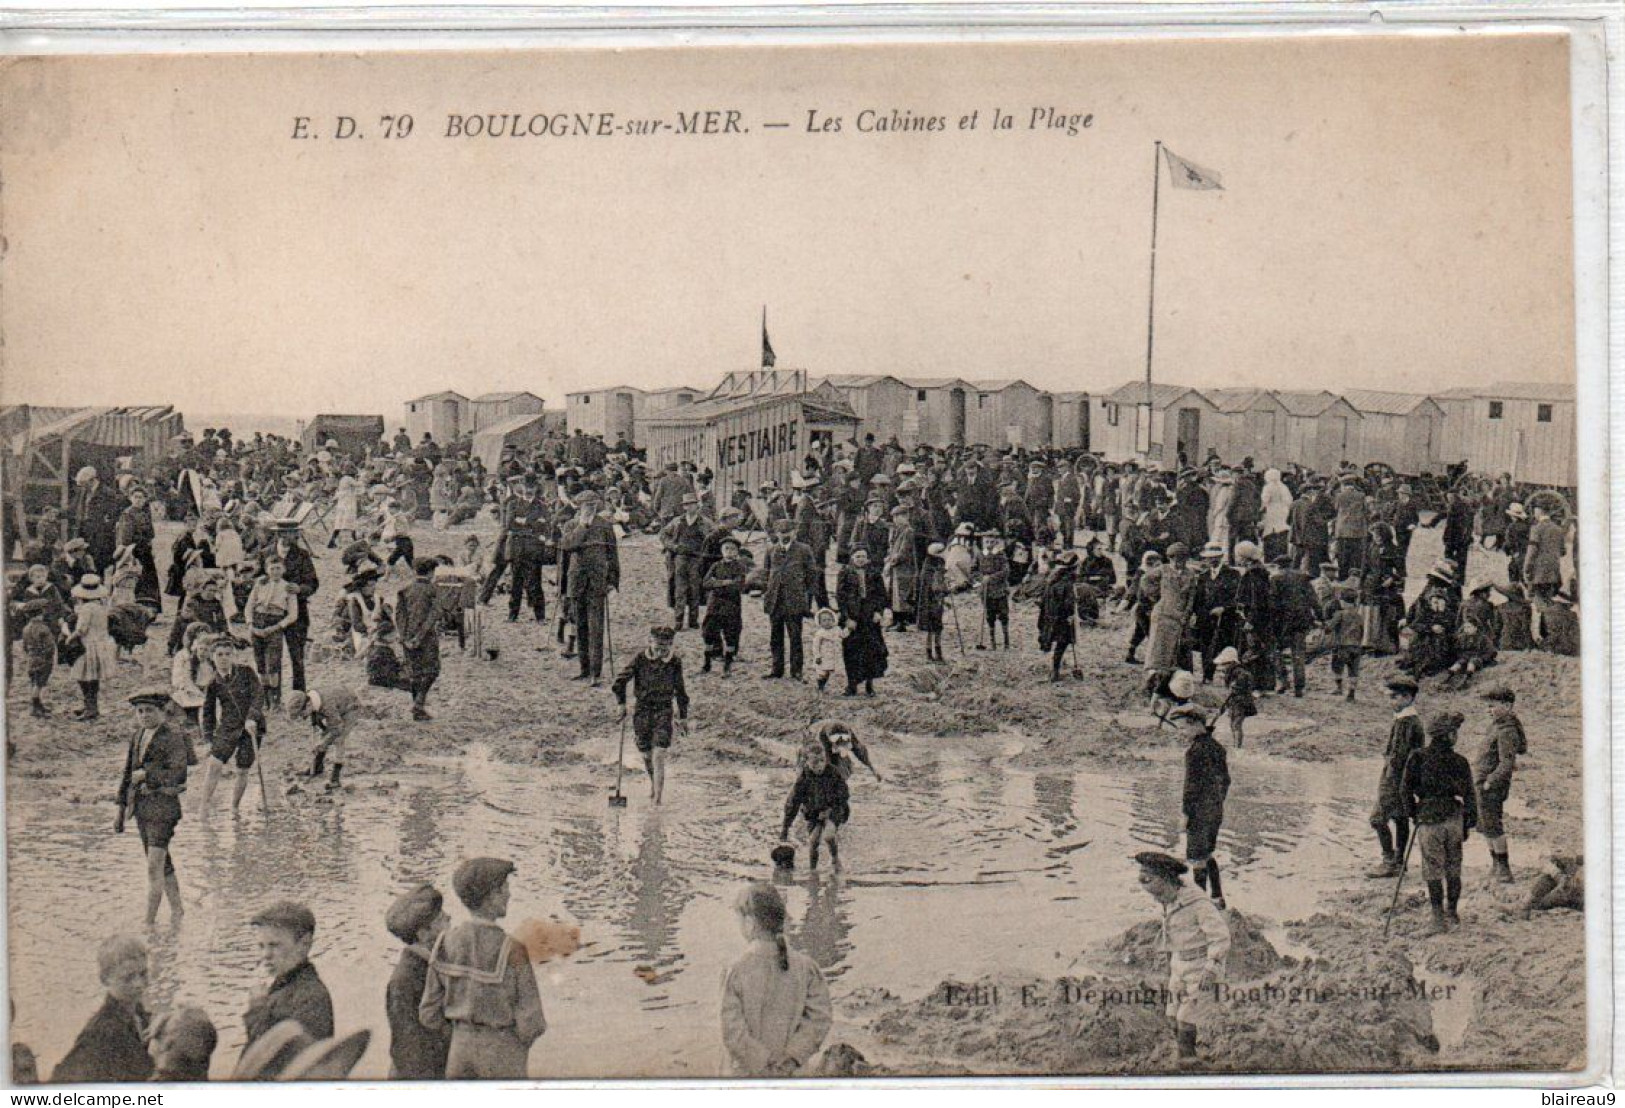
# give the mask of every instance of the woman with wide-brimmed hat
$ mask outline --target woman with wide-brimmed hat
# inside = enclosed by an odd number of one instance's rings
[[[1428,571],[1425,586],[1407,612],[1404,624],[1413,633],[1405,659],[1399,664],[1419,680],[1447,670],[1455,659],[1455,637],[1459,624],[1460,597],[1455,568],[1448,560],[1440,560]]]
[[[82,648],[82,652],[72,665],[71,675],[79,684],[83,699],[83,707],[72,714],[75,719],[88,722],[99,718],[98,702],[100,683],[113,674],[117,664],[116,648],[108,629],[108,593],[99,575],[87,572],[70,594],[76,603],[75,625],[68,639]]]

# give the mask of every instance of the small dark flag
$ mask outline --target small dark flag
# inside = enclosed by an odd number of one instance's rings
[[[773,368],[776,363],[776,356],[769,338],[764,316],[762,328],[762,368]]]

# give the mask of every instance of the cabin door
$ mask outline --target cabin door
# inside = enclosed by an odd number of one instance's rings
[[[950,443],[954,445],[964,445],[967,437],[967,403],[965,391],[961,389],[953,389],[950,393]]]
[[[1178,416],[1175,457],[1163,460],[1169,464],[1193,464],[1199,460],[1200,432],[1200,410],[1193,408],[1183,408],[1178,411]]]

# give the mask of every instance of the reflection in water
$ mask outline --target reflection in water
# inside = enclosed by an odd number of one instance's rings
[[[241,1013],[264,978],[248,917],[265,902],[286,896],[308,902],[318,919],[314,960],[333,993],[339,1026],[375,1031],[357,1076],[382,1077],[388,1065],[381,992],[398,949],[381,926],[386,907],[405,884],[424,879],[446,891],[455,861],[478,853],[511,856],[521,867],[512,922],[558,914],[581,926],[585,949],[543,969],[543,994],[552,1028],[537,1051],[538,1073],[706,1074],[715,1055],[717,982],[741,946],[732,901],[742,883],[769,877],[767,856],[790,775],[788,768],[682,766],[669,785],[667,809],[654,814],[634,789],[629,810],[607,808],[601,765],[495,766],[477,754],[401,768],[398,788],[353,787],[334,799],[318,793],[279,796],[268,820],[250,796],[238,821],[222,808],[207,822],[187,813],[175,847],[188,913],[179,931],[153,931],[153,1005],[196,1004],[208,1012],[222,1033],[215,1073],[228,1074],[242,1046]],[[915,747],[883,766],[883,785],[862,774],[853,782],[854,819],[842,835],[844,875],[810,878],[805,867],[783,876],[792,942],[816,960],[841,996],[876,985],[903,996],[922,996],[946,977],[1063,966],[1088,936],[1107,935],[1149,916],[1133,883],[1133,851],[1182,846],[1178,752],[1109,772],[1022,771],[999,760],[1001,747],[966,739]],[[53,1066],[98,1001],[93,950],[141,910],[141,860],[132,835],[110,842],[103,806],[66,804],[35,791],[14,790],[9,847],[11,987],[18,1007],[18,1035]],[[1369,772],[1279,763],[1248,751],[1232,757],[1233,787],[1222,844],[1232,902],[1280,918],[1313,906],[1317,874],[1356,864],[1366,851]]]
[[[641,963],[663,969],[681,962],[682,954],[675,944],[676,923],[687,898],[683,895],[686,883],[669,870],[665,857],[665,835],[661,813],[653,813],[645,820],[638,850],[630,869],[633,893],[627,927],[637,941],[637,957]]]
[[[1243,776],[1233,784],[1226,806],[1226,815],[1220,839],[1220,850],[1234,866],[1248,866],[1263,855],[1289,850],[1303,838],[1311,816],[1313,806],[1304,804],[1300,782],[1289,780],[1284,784],[1275,780],[1257,781]]]
[[[448,822],[450,797],[444,790],[420,787],[409,790],[398,818],[399,853],[391,859],[395,885],[402,890],[419,883],[439,881],[453,860],[445,856],[445,837],[440,829]],[[449,897],[450,889],[442,889],[442,894]]]
[[[1128,829],[1130,838],[1143,847],[1172,851],[1175,846],[1181,844],[1184,825],[1182,813],[1182,764],[1172,773],[1142,773],[1135,777],[1130,788],[1131,822]]]
[[[851,929],[847,911],[850,894],[840,878],[832,876],[826,880],[814,877],[809,883],[807,901],[800,926],[789,930],[791,944],[808,954],[820,967],[830,981],[839,977],[847,970],[847,955],[852,952]]]
[[[1051,828],[1054,838],[1061,840],[1069,838],[1078,827],[1073,811],[1075,788],[1072,778],[1056,774],[1037,774],[1033,779],[1034,807]]]

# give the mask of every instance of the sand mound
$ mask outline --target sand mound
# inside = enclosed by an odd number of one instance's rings
[[[971,982],[945,981],[925,999],[898,1008],[874,1021],[870,1029],[880,1043],[928,1049],[934,1058],[964,1064],[978,1072],[1013,1073],[1046,1072],[1119,1072],[1129,1068],[1128,1060],[1153,1052],[1166,1033],[1156,987],[1148,982],[1111,982],[1095,977],[1053,979],[984,978]]]
[[[876,1041],[930,1052],[928,1064],[962,1064],[978,1072],[1034,1072],[1109,1073],[1170,1071],[1177,1062],[1165,1020],[1165,960],[1154,950],[1158,926],[1150,920],[1117,935],[1093,952],[1095,963],[1115,966],[1099,975],[1050,979],[999,977],[943,982],[921,1001],[895,1004],[870,1022]],[[1343,928],[1351,941],[1334,943],[1337,954],[1299,962],[1279,955],[1250,917],[1231,913],[1235,941],[1223,985],[1209,994],[1200,1023],[1204,1071],[1310,1072],[1401,1069],[1428,1065],[1438,1049],[1425,983],[1416,980],[1411,963],[1398,949],[1366,950]],[[1317,935],[1328,929],[1329,918],[1317,917],[1304,926]]]
[[[1276,971],[1293,961],[1281,956],[1261,933],[1258,919],[1232,910],[1228,915],[1233,943],[1227,960],[1227,973],[1230,980],[1252,980]],[[1138,972],[1163,972],[1167,957],[1157,949],[1161,928],[1156,920],[1147,920],[1102,943],[1096,963],[1127,967]]]

